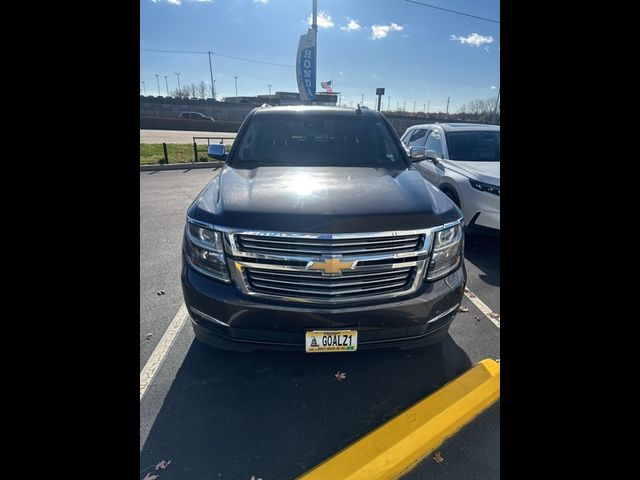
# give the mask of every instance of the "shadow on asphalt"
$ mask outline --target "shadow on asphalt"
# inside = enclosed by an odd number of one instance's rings
[[[442,344],[406,351],[395,349],[339,354],[309,354],[285,352],[258,352],[250,354],[215,350],[197,341],[193,342],[174,380],[141,451],[141,468],[166,460],[172,460],[164,474],[175,480],[190,479],[250,479],[252,475],[267,480],[281,480],[295,478],[468,369],[472,365],[466,353],[448,336]],[[338,371],[347,372],[346,380],[338,382],[334,375]]]
[[[498,287],[500,286],[500,235],[490,235],[474,233],[465,233],[465,258],[483,272],[478,276],[487,284]]]

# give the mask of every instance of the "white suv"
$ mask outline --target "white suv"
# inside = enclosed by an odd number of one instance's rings
[[[463,210],[465,226],[482,231],[500,232],[500,127],[495,125],[460,123],[431,124],[415,125],[407,129],[401,140],[420,173],[429,181],[454,201]]]

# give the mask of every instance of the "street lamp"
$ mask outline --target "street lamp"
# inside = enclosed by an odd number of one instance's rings
[[[272,84],[269,84],[267,85],[269,89],[269,95],[271,95],[271,90]]]
[[[388,100],[388,104],[387,111],[390,111],[390,103],[391,97],[389,96],[387,96]]]
[[[237,89],[237,82],[238,76],[236,76],[238,75],[234,76],[235,84],[235,94],[236,98],[238,96]]]
[[[167,93],[167,97],[169,97],[169,92],[167,76],[165,74],[164,78],[165,78],[166,89]]]
[[[161,96],[159,81],[159,74],[154,74],[156,78],[157,82],[158,92],[158,96]]]

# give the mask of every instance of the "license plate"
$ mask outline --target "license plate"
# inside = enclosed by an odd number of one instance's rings
[[[328,331],[307,331],[305,344],[306,352],[329,352],[352,351],[357,350],[357,331],[353,330],[330,330]]]

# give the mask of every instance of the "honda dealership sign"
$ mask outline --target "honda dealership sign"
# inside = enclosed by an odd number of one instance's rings
[[[302,100],[315,101],[316,73],[315,69],[316,63],[316,34],[314,30],[310,28],[306,34],[301,36],[297,53],[296,66],[298,89]]]

